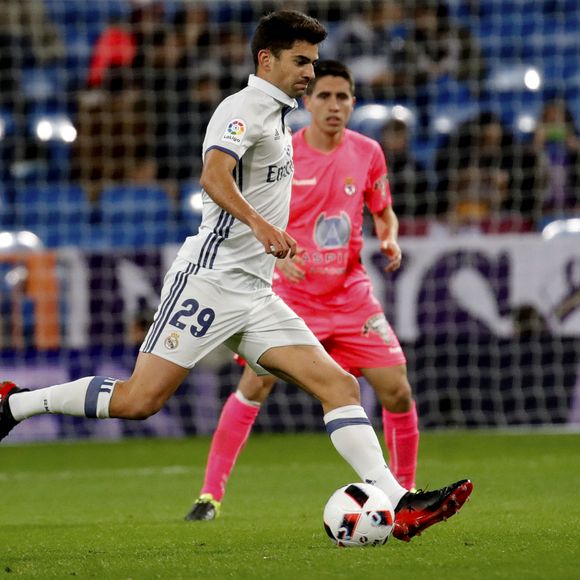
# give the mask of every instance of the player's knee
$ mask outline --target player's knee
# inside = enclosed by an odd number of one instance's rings
[[[400,413],[408,411],[411,409],[413,403],[411,386],[405,376],[394,382],[390,386],[388,394],[384,397],[383,406],[389,410],[396,413]]]
[[[337,399],[334,403],[337,405],[341,405],[360,404],[360,387],[358,382],[352,374],[343,371],[333,385],[332,391],[336,394]]]

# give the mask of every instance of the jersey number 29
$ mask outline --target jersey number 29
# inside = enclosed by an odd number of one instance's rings
[[[194,299],[187,299],[182,304],[182,309],[177,311],[172,318],[169,323],[182,331],[187,325],[179,319],[184,318],[188,318],[196,315],[195,320],[196,324],[190,324],[190,333],[195,337],[201,337],[205,335],[215,318],[215,313],[213,309],[209,308],[204,308],[199,310],[200,305],[198,301]]]

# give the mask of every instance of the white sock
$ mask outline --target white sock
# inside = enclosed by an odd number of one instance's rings
[[[58,414],[96,418],[109,418],[109,405],[116,381],[115,379],[99,376],[86,377],[70,382],[32,391],[12,394],[8,400],[11,412],[15,420],[19,421],[40,414]]]
[[[324,417],[326,428],[333,444],[342,457],[351,465],[362,481],[374,484],[385,492],[395,508],[407,490],[400,485],[392,474],[385,461],[379,441],[363,408],[358,405],[350,405],[335,409],[327,413]]]

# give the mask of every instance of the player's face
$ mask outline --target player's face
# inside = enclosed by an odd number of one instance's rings
[[[304,96],[305,107],[311,114],[311,124],[326,134],[335,134],[344,130],[353,111],[355,100],[348,81],[342,77],[330,76],[324,76],[317,80],[312,94]]]
[[[314,78],[313,64],[318,58],[318,46],[304,41],[296,41],[290,50],[281,50],[277,58],[269,51],[261,51],[260,60],[260,65],[261,76],[276,86],[291,97],[295,98],[303,95],[310,80]]]

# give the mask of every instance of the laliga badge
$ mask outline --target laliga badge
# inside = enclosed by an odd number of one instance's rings
[[[354,182],[354,179],[350,177],[345,178],[345,183],[344,190],[345,194],[349,196],[353,196],[356,192],[356,186]]]
[[[164,346],[169,350],[175,350],[179,345],[179,340],[180,336],[178,332],[173,332],[168,336],[167,336],[164,342]]]
[[[237,118],[230,121],[227,126],[221,139],[223,141],[235,144],[236,145],[240,145],[244,138],[246,131],[246,126],[245,122],[241,119]]]

